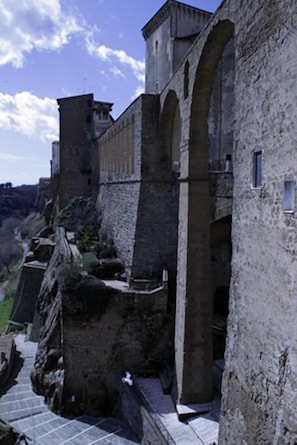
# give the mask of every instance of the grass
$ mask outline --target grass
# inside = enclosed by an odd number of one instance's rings
[[[4,332],[5,328],[6,328],[7,322],[10,316],[13,304],[13,300],[14,300],[11,296],[10,298],[4,299],[4,300],[0,302],[0,334]]]

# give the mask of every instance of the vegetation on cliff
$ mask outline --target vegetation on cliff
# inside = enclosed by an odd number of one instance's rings
[[[35,205],[37,193],[37,185],[25,185],[14,187],[13,188],[10,182],[5,184],[0,184],[0,227],[3,221],[8,218],[16,218],[22,220],[35,210]]]

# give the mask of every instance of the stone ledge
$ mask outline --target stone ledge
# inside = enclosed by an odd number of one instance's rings
[[[208,403],[187,404],[178,404],[176,405],[176,409],[178,416],[179,420],[182,421],[188,419],[188,418],[197,416],[201,414],[210,412],[212,409],[212,402],[206,402]]]

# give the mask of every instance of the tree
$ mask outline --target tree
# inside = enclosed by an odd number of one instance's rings
[[[3,229],[10,232],[10,233],[14,234],[16,229],[20,226],[21,222],[20,219],[13,217],[9,217],[5,219],[4,219],[2,223],[2,229]]]
[[[20,250],[14,237],[11,232],[2,228],[0,231],[0,268],[5,268],[8,274],[10,274],[10,267],[15,264],[18,260],[20,256]]]

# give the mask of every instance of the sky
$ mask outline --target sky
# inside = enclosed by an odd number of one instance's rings
[[[0,183],[10,182],[15,186],[23,184],[37,184],[40,177],[50,177],[51,142],[59,139],[59,119],[56,99],[64,97],[93,93],[96,100],[114,103],[112,116],[116,119],[144,89],[145,53],[145,44],[141,30],[150,19],[164,4],[166,0],[0,0]],[[183,0],[184,3],[212,12],[220,5],[221,0]]]

